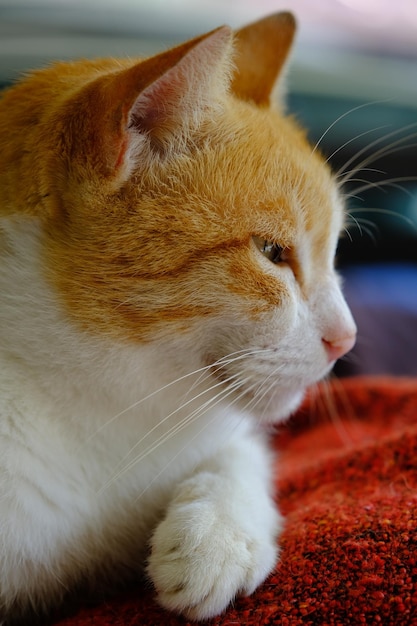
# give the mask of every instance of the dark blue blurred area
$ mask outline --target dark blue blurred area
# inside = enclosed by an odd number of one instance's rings
[[[343,270],[346,297],[354,314],[358,328],[358,339],[354,351],[337,364],[337,374],[342,375],[351,375],[362,373],[373,375],[390,374],[400,376],[417,376],[417,264],[400,264],[379,263],[349,266]]]

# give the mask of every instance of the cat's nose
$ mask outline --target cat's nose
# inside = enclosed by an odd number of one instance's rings
[[[322,342],[326,351],[327,356],[329,362],[333,362],[340,358],[352,349],[355,343],[356,339],[356,333],[352,333],[344,337],[330,340],[322,339]]]

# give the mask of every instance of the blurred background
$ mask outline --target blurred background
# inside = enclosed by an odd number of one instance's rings
[[[8,86],[23,72],[58,59],[100,56],[147,56],[225,23],[235,28],[277,10],[291,10],[297,17],[298,33],[288,78],[288,110],[308,128],[311,139],[329,159],[335,170],[351,179],[344,187],[348,201],[348,234],[341,240],[338,252],[338,265],[344,278],[346,295],[359,327],[358,343],[352,354],[336,366],[339,374],[376,374],[417,375],[417,0],[407,0],[206,0],[0,0],[0,86]]]

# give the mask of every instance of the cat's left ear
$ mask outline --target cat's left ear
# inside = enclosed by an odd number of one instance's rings
[[[267,17],[245,27],[235,33],[235,53],[234,60],[236,68],[232,83],[232,91],[241,99],[253,102],[259,106],[269,106],[272,100],[278,101],[282,99],[282,84],[283,72],[292,44],[296,28],[296,23],[292,14],[288,12],[282,12]]]
[[[129,176],[132,167],[158,154],[165,157],[181,148],[189,133],[199,126],[204,117],[212,115],[217,107],[221,106],[230,84],[232,45],[232,30],[226,26],[216,30],[160,54],[112,76],[107,83],[107,93],[101,92],[110,104],[109,109],[116,107],[112,116],[117,125],[112,146],[118,151],[112,153],[113,162],[111,166],[119,178]]]

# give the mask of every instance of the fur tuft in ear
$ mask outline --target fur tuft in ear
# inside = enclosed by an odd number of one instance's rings
[[[141,63],[118,76],[115,83],[125,81],[136,90],[135,97],[132,103],[126,107],[123,121],[125,135],[116,165],[128,164],[150,153],[169,154],[181,145],[190,130],[197,128],[203,119],[221,105],[230,85],[232,45],[232,31],[227,27],[222,27],[214,31],[174,49]],[[138,93],[136,76],[140,75],[142,85],[144,75],[148,75],[152,68],[159,73]]]
[[[140,132],[144,131],[152,134],[163,135],[165,131],[169,133],[184,124],[191,126],[198,126],[202,115],[212,108],[225,93],[230,79],[229,68],[231,49],[231,32],[229,28],[223,27],[206,36],[177,63],[159,78],[152,83],[139,95],[130,112],[130,125]]]
[[[296,28],[295,20],[292,14],[287,12],[283,12],[266,17],[237,31],[235,38],[235,64],[237,68],[232,81],[232,91],[240,98],[247,101],[251,101],[260,106],[268,106],[276,91],[286,61],[290,51]]]

